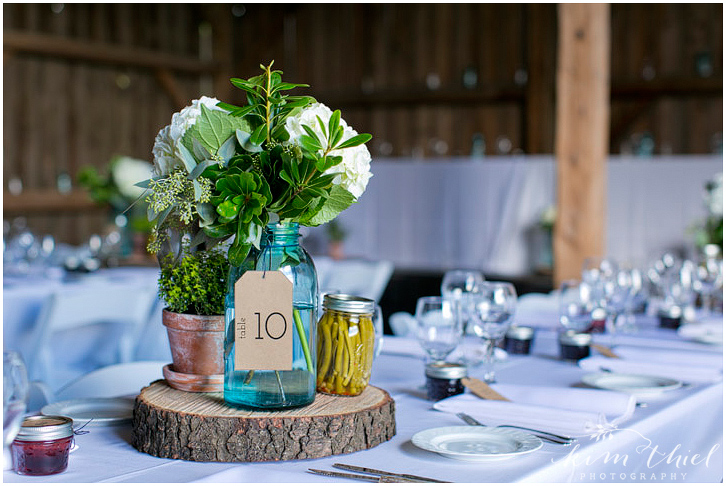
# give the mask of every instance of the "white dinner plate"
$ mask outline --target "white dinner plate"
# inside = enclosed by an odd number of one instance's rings
[[[542,447],[543,443],[540,439],[530,434],[518,430],[492,427],[466,426],[454,426],[429,429],[416,433],[412,439],[413,444],[422,449],[438,453],[443,456],[459,460],[480,462],[506,459],[533,452]]]
[[[582,382],[587,385],[597,388],[625,392],[637,397],[646,396],[650,396],[664,392],[677,389],[682,386],[682,382],[674,379],[647,375],[631,374],[612,372],[599,372],[587,374],[582,377]]]
[[[723,344],[723,324],[700,323],[682,324],[677,331],[678,335],[686,339],[707,344]]]
[[[134,399],[130,398],[83,398],[58,402],[46,405],[41,409],[41,413],[45,415],[60,415],[69,417],[73,419],[74,427],[78,427],[86,423],[91,420],[88,426],[104,426],[120,424],[131,420],[133,413]]]

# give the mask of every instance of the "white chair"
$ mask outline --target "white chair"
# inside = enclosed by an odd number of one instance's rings
[[[73,358],[84,365],[80,373],[94,368],[92,362],[100,356],[103,347],[112,351],[111,363],[132,361],[137,339],[148,319],[156,299],[156,288],[130,284],[104,282],[93,286],[88,285],[64,288],[51,295],[43,307],[36,321],[31,349],[27,360],[30,379],[39,379],[50,385],[53,390],[57,384],[67,381],[71,376],[69,368]],[[95,337],[88,355],[78,357],[75,342],[86,342]]]
[[[378,302],[381,298],[392,275],[394,267],[391,261],[337,260],[315,257],[316,268],[320,267],[319,276],[319,287],[321,291],[335,290],[341,293],[365,297]]]
[[[159,379],[163,379],[162,369],[167,361],[137,361],[139,362],[122,363],[100,368],[78,378],[63,386],[55,395],[56,401],[92,397],[105,398],[138,394],[142,388]]]

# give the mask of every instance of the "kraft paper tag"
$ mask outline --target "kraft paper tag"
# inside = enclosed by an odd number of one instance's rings
[[[591,346],[593,348],[603,355],[610,358],[619,358],[621,357],[614,352],[608,347],[601,345],[592,343]]]
[[[235,308],[235,370],[292,370],[294,321],[293,320],[293,284],[281,271],[247,271],[235,284],[234,304]]]
[[[511,401],[500,394],[493,389],[486,383],[476,378],[465,377],[460,380],[473,394],[481,398],[490,400]]]

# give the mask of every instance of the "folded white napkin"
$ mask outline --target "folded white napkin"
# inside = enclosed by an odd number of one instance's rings
[[[528,386],[504,384],[495,384],[493,388],[511,401],[484,400],[469,393],[469,392],[442,400],[434,404],[435,409],[450,413],[465,412],[486,425],[516,425],[573,436],[588,434],[597,431],[599,426],[611,425],[616,426],[632,416],[636,402],[635,397],[623,393],[605,390]]]
[[[623,359],[616,359],[599,356],[593,356],[579,361],[579,365],[583,370],[598,371],[605,369],[615,372],[633,374],[638,374],[670,378],[686,382],[706,383],[720,381],[722,377],[722,369],[705,366],[698,366],[687,363],[670,364],[645,360]]]
[[[672,365],[701,366],[711,368],[715,370],[722,370],[723,366],[723,357],[721,354],[667,349],[643,348],[626,346],[618,346],[612,349],[617,355],[626,360],[659,363],[674,364]]]

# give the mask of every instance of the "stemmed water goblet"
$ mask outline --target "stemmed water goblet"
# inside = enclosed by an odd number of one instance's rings
[[[429,361],[443,361],[457,346],[461,340],[462,332],[461,322],[456,315],[456,306],[454,302],[441,296],[420,297],[417,302],[415,318],[417,323],[417,336],[419,343],[426,353]]]
[[[712,310],[713,304],[713,295],[716,289],[719,289],[723,283],[723,261],[719,256],[720,251],[718,245],[706,245],[703,258],[700,261],[697,267],[697,272],[698,280],[701,288],[702,308],[707,316]]]
[[[591,326],[598,308],[599,304],[595,298],[594,289],[590,284],[576,280],[567,280],[562,283],[559,288],[559,313],[560,323],[568,332],[581,333],[587,331]]]
[[[496,341],[504,337],[512,322],[514,317],[517,299],[517,295],[513,285],[507,282],[486,282],[481,283],[480,291],[475,294],[474,299],[472,319],[470,325],[473,332],[485,342],[485,367],[484,380],[489,383],[495,382],[495,375],[493,359]]]
[[[457,317],[460,321],[463,332],[462,342],[457,353],[459,360],[471,368],[481,364],[482,358],[481,348],[478,338],[466,330],[472,314],[473,295],[478,291],[481,284],[485,279],[480,271],[459,269],[447,271],[442,279],[441,288],[441,295],[455,303]]]
[[[4,462],[8,463],[9,457],[9,448],[20,428],[27,405],[28,386],[29,387],[26,367],[24,362],[18,353],[14,351],[5,351],[3,363],[3,444]]]

